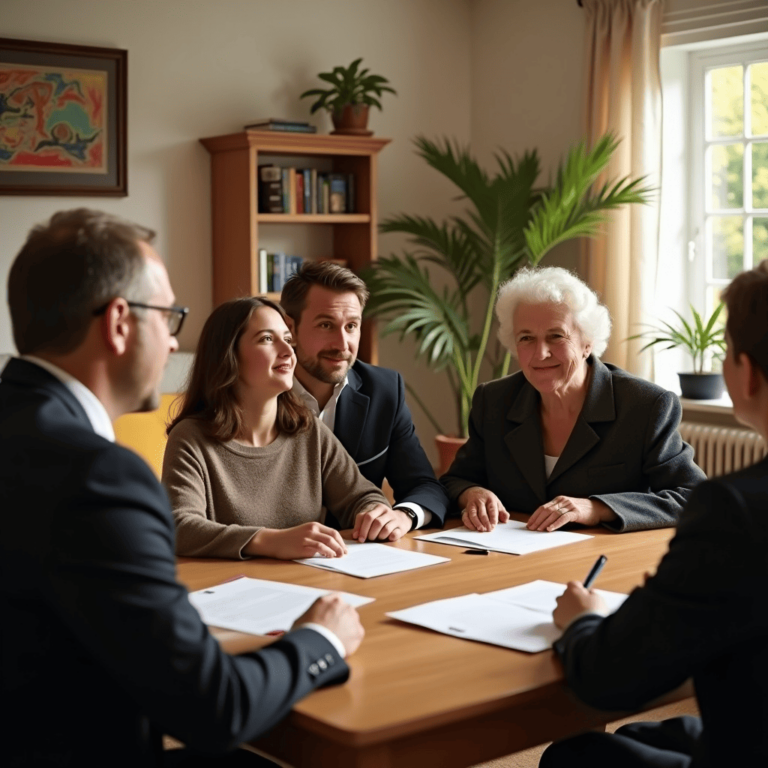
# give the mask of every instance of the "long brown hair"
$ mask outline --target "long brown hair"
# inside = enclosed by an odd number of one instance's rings
[[[214,310],[207,320],[201,333],[189,382],[178,412],[167,428],[167,434],[183,419],[192,418],[202,421],[211,437],[224,442],[232,439],[241,431],[244,422],[243,411],[236,397],[235,390],[239,375],[238,344],[255,311],[261,307],[275,309],[285,321],[285,313],[279,305],[263,297],[244,297],[226,302]],[[280,433],[293,435],[308,429],[313,418],[311,413],[290,390],[278,395],[276,424]]]

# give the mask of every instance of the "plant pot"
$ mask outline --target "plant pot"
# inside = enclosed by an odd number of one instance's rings
[[[435,435],[435,440],[439,456],[439,464],[438,477],[446,473],[450,467],[454,459],[459,448],[467,442],[467,438],[441,435]]]
[[[331,112],[331,118],[335,129],[330,133],[337,135],[347,135],[370,136],[374,133],[367,129],[369,110],[369,105],[365,104],[346,104],[339,112],[335,111]]]
[[[681,389],[681,396],[684,398],[700,400],[713,400],[720,399],[724,392],[725,387],[723,377],[721,373],[678,373]]]

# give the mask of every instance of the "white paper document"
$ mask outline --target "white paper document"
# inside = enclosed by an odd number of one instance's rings
[[[415,569],[449,561],[449,558],[441,557],[374,543],[364,543],[345,541],[349,554],[335,558],[317,557],[295,560],[299,563],[363,578],[368,578]]]
[[[565,585],[543,580],[538,580],[521,585],[483,594],[497,600],[544,613],[551,617],[556,607],[556,600],[565,590]],[[624,594],[595,589],[594,592],[602,597],[607,603],[609,612],[613,613],[621,606],[628,596]]]
[[[415,538],[436,543],[476,548],[521,555],[544,550],[589,539],[590,535],[562,531],[544,532],[527,530],[525,522],[511,521],[497,525],[492,532],[483,532],[473,531],[463,526],[447,530],[415,537]]]
[[[456,637],[483,642],[526,652],[540,652],[548,649],[561,633],[552,621],[555,599],[565,591],[566,585],[543,581],[535,581],[525,585],[483,594],[474,594],[426,603],[386,614],[391,618],[421,626]],[[627,595],[598,591],[607,601],[611,611],[619,607]]]
[[[251,634],[265,634],[278,631],[288,631],[292,624],[320,597],[332,591],[298,585],[243,577],[227,583],[190,593],[190,601],[206,624]],[[356,608],[371,602],[375,599],[341,591],[342,599]]]

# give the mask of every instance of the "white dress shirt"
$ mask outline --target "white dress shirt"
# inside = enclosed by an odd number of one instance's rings
[[[295,375],[293,390],[314,415],[318,418],[333,432],[335,428],[335,418],[339,396],[348,383],[348,377],[335,385],[331,397],[321,411],[317,400],[301,383]],[[421,528],[431,521],[431,512],[423,509],[420,505],[412,502],[402,502],[395,505],[394,508],[408,508],[416,514],[416,521],[412,529]]]
[[[68,388],[84,409],[91,425],[95,433],[111,442],[115,442],[115,435],[112,423],[106,410],[101,402],[92,391],[76,378],[52,363],[31,355],[23,355],[19,358],[42,368],[52,375]]]

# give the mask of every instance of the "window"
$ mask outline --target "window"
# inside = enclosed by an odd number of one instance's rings
[[[768,46],[759,44],[691,54],[691,111],[690,268],[689,283],[694,300],[708,315],[718,303],[721,291],[735,275],[768,257]]]
[[[654,314],[648,321],[675,320],[673,309],[691,320],[690,304],[707,317],[717,304],[721,291],[737,273],[768,257],[768,34],[763,33],[739,39],[713,40],[661,48],[663,119],[659,257]],[[677,372],[691,369],[691,360],[679,349],[654,354],[655,380],[664,387],[679,391]]]

